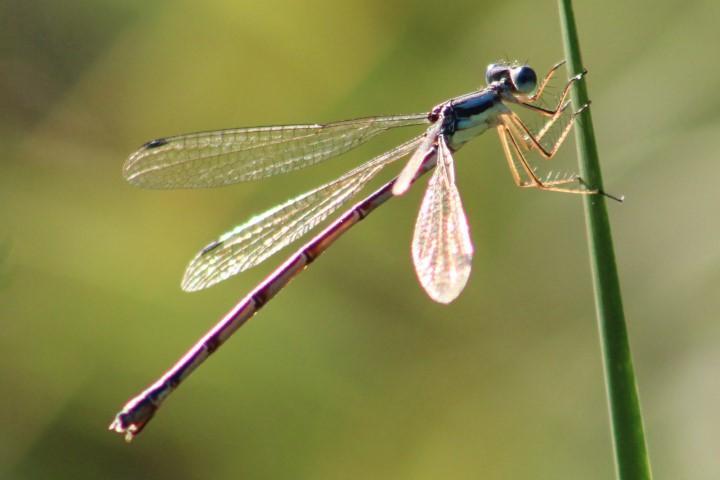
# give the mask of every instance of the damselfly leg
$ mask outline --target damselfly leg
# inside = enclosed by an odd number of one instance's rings
[[[522,106],[549,118],[535,136],[539,142],[544,136],[553,126],[572,103],[566,100],[573,84],[583,78],[587,71],[581,73],[570,78],[563,89],[557,102],[557,106],[553,109],[544,108],[525,101],[519,100],[518,105]],[[531,142],[523,135],[521,137],[525,148],[529,151]],[[546,77],[547,80],[554,71],[553,69]],[[537,93],[532,101],[539,100]],[[586,105],[581,108],[586,108]]]
[[[532,103],[539,99],[542,95],[546,87],[558,69],[563,66],[566,62],[564,59],[551,67],[548,72],[538,86],[535,92],[527,97],[526,102]]]
[[[514,182],[518,187],[527,188],[536,188],[540,190],[580,194],[593,194],[598,192],[588,189],[579,177],[564,178],[559,180],[545,181],[540,179],[529,164],[523,152],[511,131],[506,125],[500,125],[497,129],[501,142]],[[564,188],[558,186],[568,184],[575,182],[580,183],[581,187],[571,188]],[[523,180],[522,176],[518,170],[517,164],[519,164],[527,180]]]
[[[520,96],[516,97],[517,104],[545,117],[550,117],[535,134],[515,112],[510,112],[500,117],[500,124],[497,129],[513,180],[520,187],[567,193],[584,194],[598,194],[597,190],[589,189],[586,184],[576,175],[544,180],[538,176],[523,152],[535,150],[542,157],[546,159],[552,159],[566,139],[574,123],[575,119],[589,105],[583,105],[580,110],[574,112],[552,145],[546,147],[542,141],[545,136],[571,105],[566,99],[573,84],[581,79],[587,72],[583,72],[570,78],[566,83],[557,102],[557,106],[552,109],[540,107],[531,103],[540,100],[545,87],[555,72],[565,62],[558,62],[546,75],[533,95],[526,98]],[[562,187],[572,183],[579,183],[574,187]]]

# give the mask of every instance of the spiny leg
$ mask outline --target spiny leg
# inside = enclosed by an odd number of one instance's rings
[[[521,145],[529,150],[527,142],[532,140],[531,145],[538,149],[547,159],[551,159],[555,154],[572,127],[575,117],[587,108],[589,104],[585,104],[581,109],[574,113],[570,122],[551,150],[547,151],[532,134],[520,119],[515,114],[515,118],[502,118],[502,124],[497,128],[506,157],[514,180],[517,186],[527,188],[536,188],[543,190],[586,195],[599,194],[620,203],[624,202],[624,195],[616,196],[599,189],[592,189],[580,175],[549,181],[542,181],[530,166],[521,149],[516,138],[519,128],[527,135],[519,137],[526,141]],[[517,154],[517,160],[531,181],[523,181],[520,177],[512,151]],[[559,185],[564,185],[577,181],[581,186],[574,188],[560,188]],[[509,145],[512,144],[512,150]]]
[[[506,125],[514,136],[516,140],[521,141],[521,146],[525,151],[529,151],[535,148],[535,144],[525,132],[530,130],[521,129],[515,122],[507,122]],[[553,118],[545,123],[537,134],[534,135],[535,138],[539,143],[553,125],[557,119]],[[571,103],[567,101],[560,112],[562,114]],[[557,118],[561,116],[559,114]]]
[[[553,126],[571,104],[570,100],[566,101],[565,100],[573,83],[582,78],[586,71],[569,80],[560,96],[557,107],[553,110],[546,109],[522,102],[517,103],[542,115],[551,117],[541,128],[535,136],[539,142]],[[523,146],[527,149],[531,148],[532,142],[523,135],[520,135],[519,132],[515,132],[518,137],[523,139]],[[582,106],[581,111],[589,105]]]
[[[503,148],[513,179],[517,186],[525,188],[536,187],[540,184],[548,184],[540,180],[522,154],[516,155],[520,148],[513,136],[511,129],[507,125],[502,125],[497,127],[498,132]],[[517,166],[518,162],[529,180],[523,180]]]
[[[536,135],[537,140],[541,140],[545,135],[553,126],[571,104],[571,101],[567,101],[558,112],[558,113],[545,123]],[[581,110],[585,109],[589,105],[589,101],[588,104],[584,105]]]
[[[588,190],[586,184],[580,177],[571,178],[567,178],[551,181],[543,181],[538,177],[530,166],[521,149],[514,137],[510,128],[504,125],[498,128],[502,144],[516,184],[520,187],[527,188],[536,188],[541,190],[588,195],[598,193],[598,190]],[[523,182],[520,178],[515,165],[515,158],[519,162],[523,169],[531,180]],[[579,182],[580,186],[573,188],[559,186],[569,184],[575,182]]]
[[[568,81],[562,92],[558,101],[558,105],[553,109],[547,109],[519,101],[518,104],[542,115],[551,117],[542,127],[535,136],[539,142],[546,133],[547,133],[570,105],[572,102],[565,100],[573,84],[574,83],[582,78],[588,71],[585,71],[573,77]],[[524,136],[519,136],[525,140],[525,147],[529,149],[529,139],[525,139]],[[583,108],[587,108],[586,104]]]
[[[536,135],[536,139],[540,140],[561,116],[570,105],[571,101],[565,101],[573,84],[581,79],[587,73],[587,69],[579,74],[571,78],[566,84],[558,100],[557,106],[553,109],[548,109],[522,101],[518,101],[518,104],[535,112],[547,117],[551,117],[543,126]],[[542,90],[540,86],[533,98],[536,98]],[[542,89],[547,80],[547,76],[541,85]],[[556,68],[564,62],[561,62],[553,68]],[[554,70],[553,70],[548,75],[549,77]]]
[[[518,104],[546,116],[554,116],[560,111],[565,104],[565,100],[573,84],[583,78],[587,73],[587,69],[569,79],[562,91],[559,97],[556,107],[552,109],[537,106],[532,104],[533,100],[522,101],[524,100],[518,100]],[[538,87],[538,91],[534,96],[536,97],[540,91],[540,87]]]
[[[500,125],[496,127],[501,143],[514,183],[520,187],[530,186],[530,182],[523,181],[518,170],[515,159],[510,148],[507,138],[507,127],[503,125]]]
[[[521,187],[534,187],[543,183],[526,160],[514,136],[513,129],[507,125],[503,125],[498,127],[502,144],[516,184]],[[517,169],[516,162],[519,163],[523,170],[530,180],[523,182]]]
[[[547,159],[553,158],[559,148],[564,142],[572,127],[576,117],[588,107],[588,103],[579,110],[574,112],[570,120],[561,133],[559,137],[550,149],[543,146],[538,136],[534,135],[516,113],[512,112],[503,117],[503,121],[511,130],[515,129],[523,134],[521,138],[533,148],[537,149],[542,156]]]
[[[566,60],[562,60],[551,67],[550,69],[543,79],[540,84],[537,88],[535,93],[527,98],[527,102],[535,102],[542,94],[545,88],[557,70],[566,63]]]
[[[535,135],[535,137],[539,142],[546,134],[554,125],[571,104],[571,102],[567,101],[558,112],[554,117],[547,121]],[[579,111],[574,113],[573,117],[581,112],[589,106],[591,102],[587,102]],[[532,143],[529,139],[526,139],[525,142],[528,149]]]

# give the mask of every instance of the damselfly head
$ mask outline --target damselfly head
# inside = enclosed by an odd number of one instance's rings
[[[486,83],[489,85],[493,83],[502,81],[504,79],[509,80],[509,74],[510,66],[505,63],[500,63],[496,64],[489,64],[486,70]]]
[[[532,93],[535,89],[537,85],[537,76],[534,70],[530,67],[526,65],[510,68],[510,78],[515,90],[519,93],[525,95]]]
[[[502,62],[488,65],[486,72],[486,81],[488,85],[497,82],[504,82],[513,92],[524,95],[532,93],[535,89],[537,85],[537,76],[534,70],[527,65],[523,64]]]

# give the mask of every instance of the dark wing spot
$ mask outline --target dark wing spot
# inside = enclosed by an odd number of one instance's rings
[[[223,242],[221,241],[217,240],[204,247],[202,250],[200,254],[204,255],[215,249],[223,244]]]
[[[148,142],[141,147],[147,149],[152,149],[160,147],[165,145],[169,143],[167,139],[163,138],[158,138],[160,139],[155,139]]]

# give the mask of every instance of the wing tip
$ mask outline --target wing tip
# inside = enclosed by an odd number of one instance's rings
[[[195,292],[201,290],[206,287],[194,276],[192,270],[187,270],[181,282],[181,289],[186,292]]]
[[[428,285],[422,284],[423,288],[432,300],[438,303],[445,304],[449,304],[459,297],[466,285],[468,280],[468,276],[463,277],[465,278],[460,279],[456,282],[442,284]]]
[[[149,141],[142,145],[134,152],[129,156],[123,166],[122,172],[125,180],[132,185],[147,188],[156,188],[160,189],[171,188],[176,188],[176,186],[171,184],[167,184],[153,180],[152,175],[157,169],[147,164],[146,159],[162,153],[153,151],[170,144],[170,138],[163,137]]]
[[[199,256],[205,255],[206,254],[214,250],[220,246],[223,245],[224,242],[220,240],[214,240],[214,241],[207,245],[202,249],[198,255]]]
[[[170,142],[167,138],[164,137],[160,138],[154,139],[148,142],[147,142],[140,147],[140,150],[148,150],[161,147],[162,146],[166,145]]]

